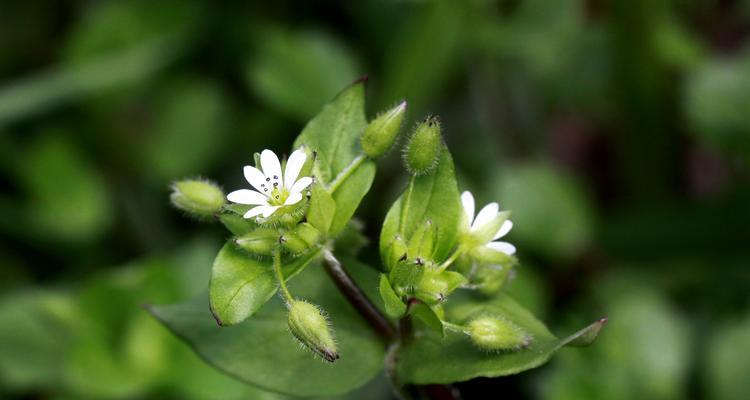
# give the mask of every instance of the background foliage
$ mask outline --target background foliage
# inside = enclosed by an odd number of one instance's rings
[[[750,156],[750,2],[743,0],[571,0],[287,2],[217,5],[196,1],[5,1],[0,11],[0,397],[52,399],[93,398],[278,398],[211,370],[138,306],[145,303],[169,303],[204,292],[212,259],[225,233],[189,222],[168,206],[168,183],[177,177],[210,176],[231,189],[243,185],[240,168],[259,148],[287,149],[308,119],[343,86],[368,73],[368,116],[406,97],[411,119],[439,113],[461,182],[474,191],[480,204],[495,199],[512,211],[515,227],[508,239],[518,246],[522,265],[509,291],[558,332],[567,332],[605,314],[611,321],[595,346],[583,351],[564,350],[551,364],[529,373],[498,380],[478,379],[459,385],[467,399],[487,390],[513,397],[548,399],[621,398],[671,399],[688,398],[741,399],[749,392],[746,361],[750,356],[750,225],[748,167]],[[396,151],[382,162],[372,190],[358,212],[372,241],[362,254],[373,264],[378,262],[377,235],[388,207],[403,187],[405,176]],[[370,398],[389,398],[381,378],[365,390]]]

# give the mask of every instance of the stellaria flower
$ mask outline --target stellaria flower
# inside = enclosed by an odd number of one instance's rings
[[[461,200],[468,225],[464,227],[469,234],[476,233],[484,228],[489,223],[496,219],[500,213],[498,203],[492,202],[483,207],[475,217],[475,201],[473,195],[468,191],[464,191],[461,195]],[[515,254],[516,250],[515,246],[507,242],[496,240],[503,237],[512,229],[513,225],[511,221],[506,219],[488,242],[480,244],[490,249],[504,253],[509,256]]]
[[[307,157],[302,149],[295,150],[288,159],[282,175],[281,164],[278,157],[273,151],[266,149],[261,152],[260,161],[262,171],[255,167],[249,165],[244,167],[244,176],[255,190],[247,189],[236,190],[226,195],[229,201],[236,203],[256,206],[245,213],[243,217],[247,219],[259,216],[267,218],[280,208],[298,203],[303,197],[302,191],[312,183],[313,179],[309,177],[298,177]]]

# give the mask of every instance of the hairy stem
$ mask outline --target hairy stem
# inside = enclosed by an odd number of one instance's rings
[[[324,266],[326,271],[337,287],[349,302],[358,312],[386,342],[391,342],[395,337],[395,328],[391,323],[377,308],[343,268],[339,260],[335,257],[331,251],[326,249],[324,252]]]
[[[273,260],[274,271],[278,280],[281,292],[287,306],[291,305],[293,298],[286,285],[285,281],[281,267],[281,256],[280,249],[277,248],[274,253]]]

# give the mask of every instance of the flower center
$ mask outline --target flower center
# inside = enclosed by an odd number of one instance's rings
[[[281,188],[277,186],[271,190],[271,191],[268,195],[269,199],[268,201],[270,205],[277,206],[282,206],[288,197],[290,192],[284,188]]]

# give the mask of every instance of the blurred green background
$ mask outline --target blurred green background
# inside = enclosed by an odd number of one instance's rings
[[[513,212],[515,228],[508,238],[518,246],[522,266],[509,289],[561,335],[606,314],[611,320],[593,348],[564,351],[549,364],[530,373],[493,380],[479,379],[458,385],[466,398],[597,399],[746,399],[750,390],[750,64],[750,0],[522,0],[302,2],[280,1],[247,4],[170,0],[162,1],[2,0],[0,10],[0,399],[276,399],[210,369],[138,306],[181,300],[206,289],[211,260],[225,235],[221,228],[193,223],[168,206],[169,181],[185,177],[211,177],[230,190],[244,185],[240,167],[263,147],[286,152],[306,121],[343,86],[368,73],[368,116],[406,97],[412,121],[433,113],[442,117],[445,138],[454,153],[461,183],[484,203],[495,200]],[[380,163],[375,186],[358,213],[371,240],[405,180],[397,150]],[[388,388],[379,380],[351,398],[389,398]],[[377,263],[377,251],[371,244],[361,258]]]

